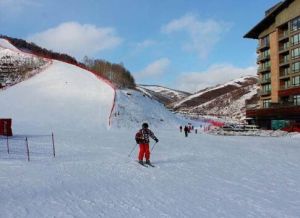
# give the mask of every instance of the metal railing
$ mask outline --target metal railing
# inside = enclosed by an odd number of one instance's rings
[[[271,94],[271,90],[261,90],[257,93],[261,96],[266,95],[270,95]]]
[[[280,85],[280,90],[284,90],[297,87],[300,87],[300,84],[286,84],[281,86]]]
[[[290,58],[288,57],[287,57],[280,59],[280,63],[279,61],[280,65],[281,65],[290,63],[289,62]]]
[[[290,75],[291,73],[291,72],[289,69],[288,71],[284,71],[280,72],[280,77],[286,77]]]
[[[270,71],[271,67],[269,66],[265,66],[267,67],[260,67],[258,68],[258,72],[261,72]]]
[[[266,43],[262,43],[258,44],[257,49],[260,50],[261,49],[270,47],[270,43],[268,42]]]
[[[262,55],[262,54],[257,57],[257,62],[265,60],[270,59],[270,54],[266,55]]]
[[[260,80],[259,78],[259,83],[262,83],[260,84],[265,83],[270,83],[271,82],[271,78],[261,78]]]

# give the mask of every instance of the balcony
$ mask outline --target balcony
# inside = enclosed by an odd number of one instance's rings
[[[289,77],[291,73],[290,70],[286,70],[288,71],[284,71],[280,72],[280,78],[285,78]]]
[[[290,88],[290,85],[288,84],[284,84],[286,85],[281,85],[280,88],[280,90],[285,90]]]
[[[283,32],[279,34],[278,39],[280,41],[282,41],[289,38],[289,32],[290,31],[287,30],[283,31]]]
[[[291,74],[295,74],[300,72],[300,69],[293,69],[291,72]]]
[[[258,45],[257,50],[258,51],[263,50],[269,48],[270,48],[270,43],[269,42],[267,43],[263,43]]]
[[[283,90],[296,88],[300,88],[300,84],[286,84],[281,86],[280,85],[280,90]]]
[[[270,117],[268,118],[287,119],[292,119],[296,117],[300,118],[299,117],[300,111],[300,106],[289,104],[279,104],[276,106],[273,104],[272,103],[270,108],[250,109],[246,109],[246,117],[261,117],[265,118]]]
[[[258,69],[258,73],[261,73],[266,72],[271,70],[271,67],[269,66],[265,66],[267,67],[259,67]]]
[[[284,86],[281,86],[279,91],[278,94],[278,95],[282,97],[294,95],[299,95],[300,93],[300,83],[298,86],[292,85],[293,86],[288,85]]]
[[[261,84],[271,83],[271,78],[261,78],[259,81],[260,85]]]
[[[260,90],[258,93],[259,96],[266,96],[271,94],[271,90]]]
[[[289,44],[284,44],[280,46],[279,47],[279,53],[281,53],[288,52],[290,47]]]
[[[267,55],[259,55],[257,58],[257,62],[265,61],[270,59],[270,55],[269,54]]]
[[[285,57],[281,59],[280,60],[279,65],[282,66],[290,64],[289,63],[290,58],[289,57]]]

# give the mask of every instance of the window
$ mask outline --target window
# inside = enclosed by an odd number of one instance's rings
[[[269,45],[269,36],[267,36],[262,38],[261,37],[260,44],[261,47]]]
[[[290,48],[289,47],[289,42],[284,42],[286,43],[280,44],[280,49],[279,47],[280,51]]]
[[[268,50],[270,49],[266,50],[262,53],[262,57],[266,57],[270,56],[270,50]]]
[[[291,31],[296,31],[300,29],[300,17],[297,18],[291,21]]]
[[[267,85],[263,85],[262,88],[262,89],[264,93],[272,91],[271,90],[271,84],[265,84]]]
[[[300,86],[300,76],[296,76],[292,78],[292,85],[295,86]]]
[[[295,72],[299,72],[300,70],[300,62],[296,62],[292,64],[292,71]]]
[[[289,72],[289,68],[284,68],[283,73],[284,71],[284,73],[286,76]]]
[[[267,74],[263,74],[262,79],[263,81],[267,81],[268,80],[271,78],[271,74],[269,73],[265,73]]]
[[[286,89],[290,87],[290,80],[286,80],[285,82],[284,80],[284,88]]]
[[[291,37],[291,44],[294,45],[299,44],[300,42],[300,33],[298,34],[297,34]]]
[[[280,72],[280,76],[287,76],[290,72],[290,71],[289,67],[285,67],[287,68],[281,68]]]
[[[293,101],[294,105],[300,105],[300,95],[297,95],[293,96]]]
[[[263,108],[269,108],[271,104],[271,100],[269,99],[267,100],[263,100]]]
[[[292,58],[295,59],[299,57],[300,55],[300,48],[296,48],[292,50]]]
[[[262,69],[266,69],[266,68],[270,67],[270,61],[267,61],[263,63],[262,62],[261,67]]]

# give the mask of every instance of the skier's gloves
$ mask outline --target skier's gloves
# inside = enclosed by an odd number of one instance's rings
[[[157,139],[155,139],[155,142],[158,143],[160,141]]]

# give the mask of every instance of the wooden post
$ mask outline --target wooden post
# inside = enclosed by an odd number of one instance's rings
[[[54,136],[53,131],[52,133],[52,139],[53,151],[53,155],[55,158],[55,149]]]
[[[8,135],[7,138],[7,152],[9,155],[10,150],[9,152],[9,144]]]
[[[26,145],[27,153],[28,161],[30,161],[29,151],[28,140],[26,136],[26,140],[24,141],[26,141]]]

